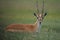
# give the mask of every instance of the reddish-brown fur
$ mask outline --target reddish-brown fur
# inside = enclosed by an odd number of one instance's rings
[[[6,29],[6,31],[17,32],[17,31],[22,32],[35,32],[37,27],[37,25],[35,24],[10,24],[12,25],[8,25]]]

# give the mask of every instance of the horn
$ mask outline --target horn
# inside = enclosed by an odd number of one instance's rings
[[[44,0],[43,0],[42,5],[42,15],[44,12]]]
[[[39,0],[36,0],[36,3],[37,13],[39,13],[38,1]]]

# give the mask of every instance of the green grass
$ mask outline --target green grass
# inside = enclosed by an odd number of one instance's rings
[[[41,29],[41,33],[40,34],[38,34],[40,37],[37,36],[37,34],[25,33],[24,31],[23,33],[15,32],[13,33],[13,32],[6,32],[4,31],[4,28],[6,28],[8,24],[8,25],[13,23],[17,23],[17,24],[19,23],[19,24],[21,23],[21,24],[32,24],[35,23],[36,19],[33,14],[34,12],[38,12],[36,11],[35,2],[36,2],[36,0],[0,0],[1,5],[0,5],[0,36],[2,37],[0,38],[1,40],[23,40],[24,39],[24,40],[60,40],[60,0],[45,0],[45,9],[48,12],[47,16],[44,19],[42,23],[42,29]],[[42,7],[42,0],[39,0],[39,7],[41,12],[41,7]],[[35,36],[34,36],[35,35]],[[34,36],[34,37],[33,36]]]

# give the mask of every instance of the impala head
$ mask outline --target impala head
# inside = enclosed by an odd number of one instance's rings
[[[35,15],[37,19],[40,24],[41,24],[41,23],[46,15],[48,14],[46,13],[42,14],[44,13],[39,14],[38,12],[38,14],[34,13],[34,17]]]

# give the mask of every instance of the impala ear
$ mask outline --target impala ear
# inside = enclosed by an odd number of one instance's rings
[[[34,17],[35,15],[37,17],[36,13],[34,13]]]
[[[47,11],[44,15],[45,17],[47,15]]]

